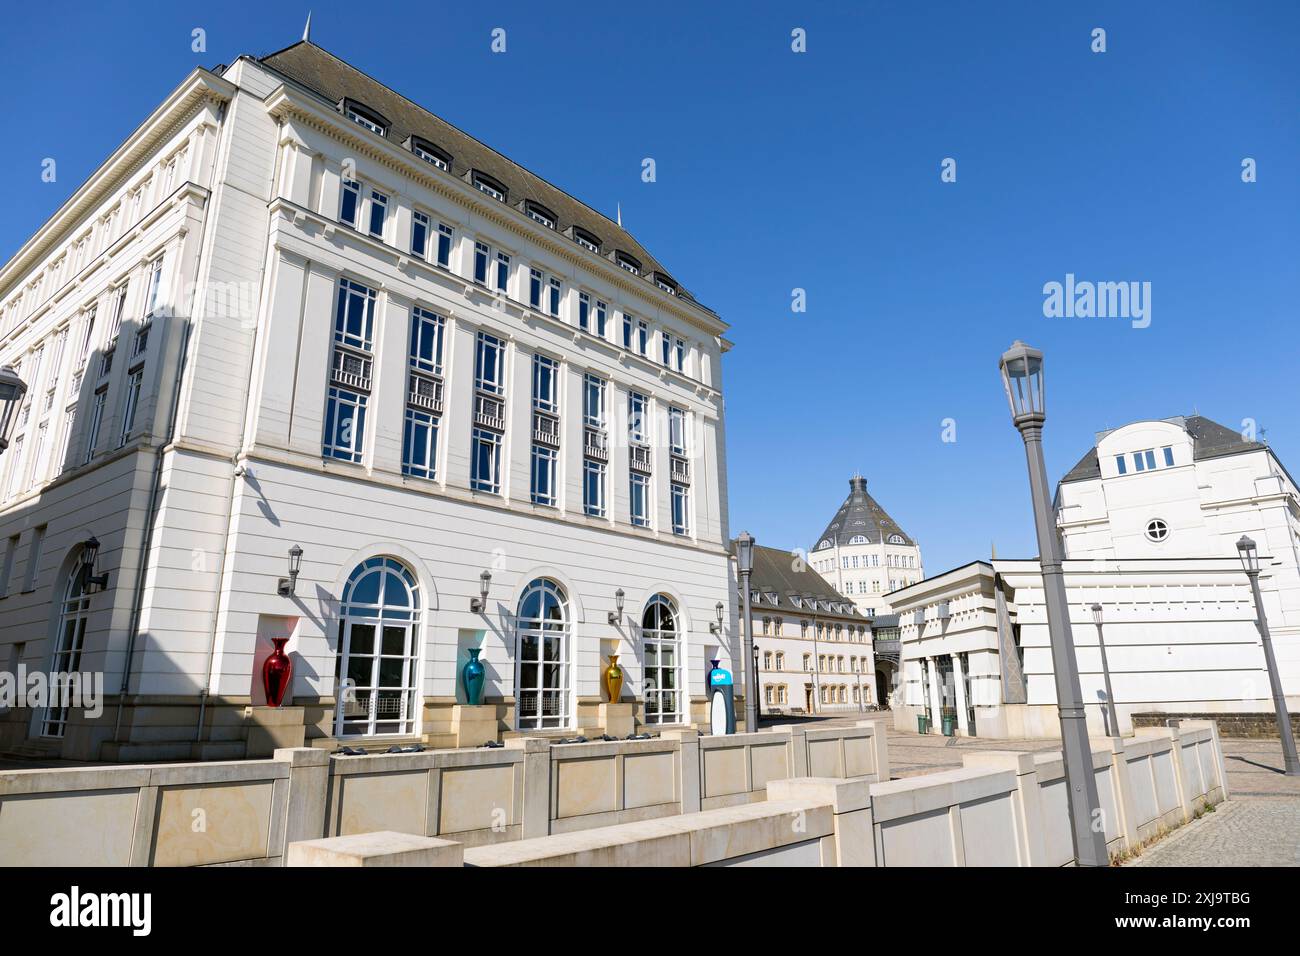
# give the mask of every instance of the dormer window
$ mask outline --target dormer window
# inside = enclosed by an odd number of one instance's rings
[[[452,158],[448,153],[428,141],[418,137],[412,136],[408,141],[410,150],[418,157],[444,171],[450,171]]]
[[[671,278],[664,274],[656,271],[653,275],[656,285],[661,289],[671,295],[677,295],[677,285]]]
[[[556,219],[555,215],[549,209],[535,202],[530,201],[525,204],[525,210],[527,215],[534,220],[551,229],[555,229]]]
[[[889,536],[888,541],[891,544],[896,544],[901,545],[905,543],[904,539],[899,535],[895,534]]]
[[[503,203],[507,201],[507,190],[502,184],[493,178],[474,169],[471,173],[471,182],[476,188]]]
[[[642,267],[640,261],[621,251],[615,253],[615,260],[618,266],[624,269],[634,275],[641,276]]]
[[[597,254],[600,254],[601,240],[593,234],[585,230],[581,229],[575,227],[573,231],[574,240],[580,245]]]
[[[390,123],[381,114],[361,104],[349,99],[344,99],[340,105],[341,110],[348,119],[381,136],[386,137]]]

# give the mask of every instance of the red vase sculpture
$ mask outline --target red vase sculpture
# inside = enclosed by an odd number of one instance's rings
[[[272,638],[274,650],[264,663],[262,675],[267,704],[272,707],[280,706],[290,685],[293,671],[291,659],[284,653],[284,647],[289,638],[285,637]]]

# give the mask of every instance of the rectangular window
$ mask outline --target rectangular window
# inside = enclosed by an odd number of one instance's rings
[[[5,497],[9,498],[19,493],[22,487],[22,472],[21,467],[23,446],[26,437],[21,435],[13,439],[8,454],[10,471],[7,482]]]
[[[1145,470],[1145,460],[1142,452],[1134,452],[1132,455],[1134,466],[1136,471],[1140,472]]]
[[[409,357],[410,367],[415,370],[438,375],[442,375],[442,358],[445,329],[445,321],[443,317],[420,307],[412,309]]]
[[[550,315],[558,317],[560,313],[561,293],[562,285],[560,279],[552,277],[549,281],[548,311]]]
[[[638,321],[637,326],[637,351],[644,356],[648,356],[649,340],[649,325],[644,321]]]
[[[603,302],[598,300],[596,303],[596,334],[602,338],[606,338],[606,327],[608,306]]]
[[[554,506],[556,502],[555,482],[556,466],[556,450],[535,443],[532,447],[532,500],[534,504]]]
[[[1149,449],[1144,452],[1147,470],[1154,470],[1156,467],[1156,461],[1154,451],[1153,449]]]
[[[475,377],[476,389],[496,395],[504,394],[504,342],[494,336],[484,332],[479,332],[477,338]]]
[[[689,487],[682,485],[673,482],[671,490],[673,534],[684,535],[689,534]]]
[[[666,367],[670,367],[671,363],[671,338],[667,333],[660,331],[661,357],[662,364]]]
[[[360,183],[343,177],[341,188],[341,197],[339,221],[355,228],[360,205]]]
[[[88,357],[95,327],[97,308],[92,305],[87,311],[83,335],[78,357],[77,368],[83,368]]]
[[[630,476],[630,520],[633,525],[639,527],[649,527],[649,477],[643,474],[632,472]]]
[[[585,331],[589,331],[590,323],[590,296],[585,292],[579,292],[578,297],[578,324],[579,328]]]
[[[606,512],[605,499],[605,464],[591,459],[584,459],[584,511],[588,516],[604,517]]]
[[[673,406],[669,406],[669,428],[670,450],[673,455],[686,456],[686,410]]]
[[[144,321],[148,322],[154,316],[157,309],[163,265],[163,259],[160,257],[152,262],[146,293],[144,316]]]
[[[386,195],[372,189],[370,197],[369,218],[369,231],[371,235],[382,240],[383,238],[388,199]]]
[[[555,360],[541,354],[533,354],[533,407],[538,410],[553,413],[558,412],[558,364]]]
[[[685,355],[685,342],[680,338],[674,338],[675,367],[677,371],[684,373]]]
[[[413,213],[412,222],[411,254],[422,259],[426,258],[430,221],[428,216],[417,211]]]
[[[482,242],[474,242],[474,256],[473,279],[475,283],[486,286],[488,281],[488,267],[490,256],[490,248]]]
[[[360,462],[362,458],[362,447],[368,396],[359,392],[337,387],[328,389],[323,456],[351,462]]]
[[[622,344],[624,349],[631,350],[632,346],[632,340],[633,318],[624,312],[623,316],[622,339]]]
[[[34,485],[42,478],[44,465],[43,459],[48,435],[48,422],[41,422],[38,426],[34,442],[28,488]]]
[[[6,596],[20,539],[20,535],[13,535],[8,540],[2,567],[0,567],[0,597]]]
[[[1162,448],[1165,465],[1167,467],[1172,467],[1174,464],[1174,459],[1171,446]]]
[[[530,269],[529,286],[529,307],[541,311],[543,280],[543,276],[542,272],[536,269]]]
[[[107,387],[95,392],[88,432],[83,463],[89,462],[93,456],[97,445],[105,408],[107,395]]]
[[[642,444],[647,442],[646,418],[648,403],[646,396],[631,390],[628,400],[628,438],[631,443]]]
[[[33,536],[29,546],[28,557],[24,578],[23,592],[32,592],[35,588],[43,544],[47,529],[47,525],[40,525],[34,529]]]
[[[437,254],[437,264],[445,268],[450,268],[450,258],[453,236],[453,231],[450,226],[440,223],[438,227]]]
[[[500,494],[500,469],[501,435],[485,429],[474,428],[472,434],[471,489],[496,494]]]
[[[511,257],[507,254],[499,251],[496,256],[496,288],[504,295],[508,293],[508,287],[510,272],[510,265]]]
[[[1127,473],[1126,463],[1123,455],[1115,455],[1115,461],[1118,473],[1118,474],[1123,475]]]
[[[352,280],[342,278],[339,282],[334,333],[334,342],[370,353],[372,345],[376,292]]]
[[[437,439],[439,422],[436,416],[411,408],[407,408],[405,414],[403,446],[402,472],[405,475],[433,480],[436,476]]]
[[[77,412],[76,404],[66,407],[62,437],[62,449],[61,456],[58,462],[58,473],[60,474],[71,465],[70,457]]]
[[[584,401],[583,405],[584,419],[584,424],[592,427],[603,428],[605,424],[605,392],[606,384],[605,380],[588,372],[584,377]]]

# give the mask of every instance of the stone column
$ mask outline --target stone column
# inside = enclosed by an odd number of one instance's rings
[[[957,724],[959,735],[964,736],[971,736],[971,728],[969,727],[967,702],[965,690],[965,673],[962,666],[961,655],[954,652],[952,656],[954,666],[953,673],[957,714]]]
[[[274,751],[274,760],[289,763],[289,788],[286,803],[286,824],[284,830],[284,844],[286,848],[299,841],[321,839],[325,833],[326,798],[328,790],[330,756],[324,749],[306,747],[278,749]]]

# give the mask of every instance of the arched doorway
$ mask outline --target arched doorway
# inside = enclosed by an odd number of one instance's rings
[[[570,725],[570,705],[568,659],[569,651],[569,615],[567,595],[558,584],[546,578],[537,578],[526,587],[519,602],[516,620],[516,729],[566,728]]]
[[[87,580],[91,569],[79,560],[69,574],[61,606],[55,648],[51,663],[51,674],[73,674],[79,672],[90,605]],[[48,737],[64,737],[70,709],[68,695],[51,686],[50,701],[42,717],[40,735]],[[61,689],[68,689],[65,683]]]
[[[337,736],[370,736],[414,733],[418,720],[419,710],[417,693],[420,601],[416,577],[406,566],[392,557],[378,556],[359,563],[349,577],[342,595],[336,675],[337,697],[335,731]]]
[[[680,676],[681,658],[676,607],[667,595],[657,594],[647,603],[642,615],[641,628],[644,656],[644,691],[645,723],[672,724],[681,722],[683,697],[680,691]]]

